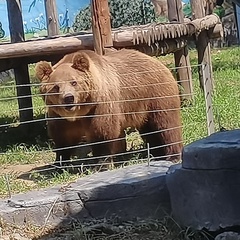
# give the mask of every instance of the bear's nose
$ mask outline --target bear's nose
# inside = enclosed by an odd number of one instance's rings
[[[64,103],[66,104],[70,104],[74,103],[74,96],[71,94],[66,94],[64,97]]]

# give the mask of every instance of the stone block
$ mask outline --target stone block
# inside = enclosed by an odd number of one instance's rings
[[[123,221],[138,218],[161,218],[170,213],[170,203],[169,194],[166,183],[166,174],[172,164],[171,162],[160,161],[156,162],[151,162],[150,167],[146,164],[128,166],[128,167],[111,171],[102,172],[78,179],[76,182],[65,185],[61,185],[37,191],[31,191],[27,193],[14,195],[11,199],[5,199],[0,201],[0,217],[7,222],[19,225],[32,224],[42,226],[46,224],[54,227],[59,225],[66,224],[73,220],[88,221],[93,219],[120,217]]]
[[[240,129],[234,130],[215,133],[203,139],[194,142],[184,147],[182,157],[183,161],[182,166],[187,169],[204,169],[208,170],[213,169],[236,169],[240,170]]]

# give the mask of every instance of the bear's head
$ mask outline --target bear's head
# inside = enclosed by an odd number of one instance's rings
[[[85,104],[90,100],[90,93],[92,90],[92,86],[90,66],[91,61],[89,57],[85,52],[79,52],[74,55],[72,62],[65,62],[55,68],[51,66],[48,62],[44,61],[37,63],[35,71],[36,71],[36,76],[41,82],[40,91],[47,106],[49,110],[55,112],[60,116],[70,121],[75,121],[79,116],[86,115],[89,110],[93,107],[89,104]]]

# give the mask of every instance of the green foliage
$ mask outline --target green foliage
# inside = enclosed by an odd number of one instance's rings
[[[3,38],[5,36],[5,32],[2,27],[2,23],[0,21],[0,38]]]
[[[225,10],[222,6],[218,6],[214,9],[214,13],[216,14],[221,18],[225,16]]]
[[[89,30],[91,27],[91,14],[90,5],[85,8],[81,10],[80,11],[78,15],[76,16],[75,21],[73,25],[73,28],[75,32],[77,32],[83,30]]]
[[[185,17],[190,18],[191,18],[192,14],[191,6],[189,2],[188,4],[185,4],[183,8],[183,12]],[[221,6],[216,6],[214,10],[214,13],[218,15],[221,18],[225,16],[225,9]]]
[[[122,26],[127,26],[144,24],[149,23],[156,20],[154,9],[153,5],[151,4],[150,0],[131,0],[133,1],[125,0],[109,0],[109,5],[111,16],[111,24],[112,28],[116,28]],[[74,31],[77,32],[83,30],[89,30],[91,27],[91,15],[90,6],[85,7],[87,8],[82,9],[76,17],[73,26]]]
[[[190,4],[186,4],[183,6],[183,10],[184,16],[190,18],[192,14],[191,5]]]

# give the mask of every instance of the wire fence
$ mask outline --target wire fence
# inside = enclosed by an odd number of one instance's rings
[[[84,134],[78,129],[74,130],[83,138],[78,137],[79,143],[69,144],[61,146],[56,146],[53,141],[49,138],[46,125],[63,119],[57,116],[46,116],[47,109],[64,107],[64,104],[52,104],[48,106],[43,99],[50,95],[57,95],[60,93],[52,92],[45,94],[40,93],[39,88],[42,85],[33,78],[31,85],[32,96],[16,96],[16,84],[12,81],[5,81],[0,86],[0,108],[2,109],[0,120],[0,143],[1,141],[0,163],[2,170],[0,178],[0,183],[6,186],[0,195],[4,197],[8,196],[10,189],[27,183],[21,181],[11,187],[9,182],[13,182],[17,179],[30,179],[35,177],[34,182],[41,182],[49,178],[41,177],[59,170],[62,172],[68,170],[81,175],[89,174],[89,171],[95,171],[144,162],[149,165],[152,160],[162,160],[180,155],[180,153],[170,153],[163,156],[153,156],[152,152],[176,145],[181,144],[186,144],[207,135],[206,97],[199,87],[197,71],[200,65],[191,65],[193,74],[195,87],[191,104],[177,108],[173,107],[168,109],[162,108],[150,110],[144,110],[123,112],[119,111],[114,113],[92,114],[84,116],[74,116],[77,121],[80,119],[110,117],[128,115],[133,116],[162,112],[166,113],[172,111],[181,111],[182,123],[178,126],[171,126],[170,128],[144,132],[140,135],[138,129],[126,129],[125,134],[113,139],[90,142],[86,142]],[[159,99],[163,99],[170,102],[172,98],[181,97],[187,97],[188,93],[179,95],[153,96],[150,97],[117,99],[97,102],[91,102],[75,104],[66,104],[67,107],[76,107],[89,106],[99,104],[130,104],[137,101],[137,103]],[[150,145],[142,139],[153,136],[157,134],[164,134],[168,131],[173,131],[177,129],[183,129],[183,140],[162,144]],[[20,122],[19,118],[18,99],[27,97],[31,97],[33,102],[34,119],[29,121]],[[93,155],[92,148],[98,145],[102,148],[107,144],[124,142],[126,143],[126,151],[112,154],[108,153],[98,156]],[[159,83],[140,85],[123,86],[122,89],[147,88],[164,87],[168,82],[163,83]],[[67,159],[60,154],[65,151],[70,151],[71,158]],[[56,155],[60,155],[58,164],[55,163]],[[20,111],[26,111],[32,108],[24,108]],[[27,130],[22,128],[23,125],[28,126]],[[169,68],[174,72],[177,68]],[[64,117],[70,121],[72,117]],[[60,126],[59,132],[63,131]],[[181,82],[188,81],[187,79]]]

